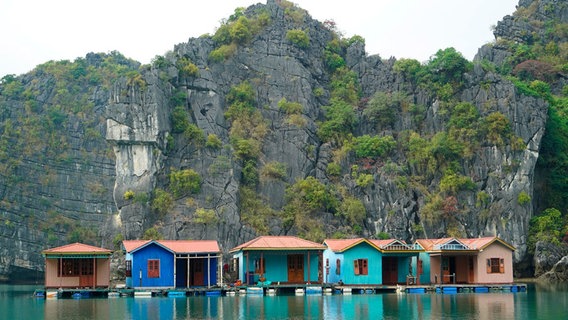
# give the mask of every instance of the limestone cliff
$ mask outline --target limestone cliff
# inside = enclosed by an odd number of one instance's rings
[[[516,246],[515,261],[521,261],[527,257],[528,224],[533,214],[535,167],[546,125],[548,104],[545,100],[522,93],[514,83],[481,63],[482,59],[500,65],[507,53],[496,46],[483,47],[474,62],[459,67],[465,71],[455,76],[441,65],[427,70],[427,75],[400,69],[404,62],[366,54],[363,38],[341,39],[332,23],[315,21],[307,12],[285,1],[266,2],[235,12],[213,36],[203,36],[178,45],[150,65],[140,66],[115,55],[89,55],[69,71],[86,100],[74,101],[72,95],[63,95],[60,76],[49,63],[17,79],[5,79],[0,87],[0,119],[2,123],[0,229],[0,274],[10,275],[21,269],[43,270],[40,250],[72,240],[87,240],[112,249],[114,240],[140,238],[150,229],[169,239],[217,239],[225,251],[262,233],[299,234],[316,240],[334,236],[391,236],[410,241],[423,237],[498,235]],[[365,135],[380,142],[388,136],[393,142],[385,153],[362,156],[353,150]],[[334,107],[347,101],[354,118],[344,135],[331,122],[348,120],[344,116],[334,118]],[[45,130],[39,133],[18,132],[30,114],[47,115]],[[303,197],[308,187],[320,188],[325,197],[315,206]],[[508,17],[496,28],[496,37],[507,36],[506,28]],[[31,144],[47,139],[55,140],[35,150]],[[179,183],[198,181],[198,187],[180,188]],[[440,51],[439,61],[446,55],[458,56],[451,51]],[[325,135],[321,130],[328,125],[334,138]],[[60,106],[90,106],[81,110]],[[487,123],[502,124],[498,131]],[[109,70],[110,60],[120,66]],[[26,140],[27,148],[15,146]],[[422,79],[436,86],[423,85]]]

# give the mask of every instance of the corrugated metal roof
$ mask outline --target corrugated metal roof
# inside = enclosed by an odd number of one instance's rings
[[[324,244],[331,250],[335,252],[341,252],[346,250],[362,242],[367,242],[366,239],[362,238],[356,238],[352,239],[328,239],[324,240]]]
[[[152,241],[150,240],[123,240],[122,243],[126,251],[126,252],[130,252]]]
[[[213,240],[124,240],[123,245],[126,251],[131,252],[136,250],[153,242],[161,246],[170,250],[175,253],[216,253],[221,252],[217,241]]]
[[[49,249],[42,251],[42,254],[48,255],[53,254],[70,254],[68,255],[77,254],[83,254],[87,253],[92,254],[106,254],[111,255],[112,251],[107,249],[89,245],[80,243],[75,243],[62,246]]]
[[[323,250],[326,248],[324,245],[293,236],[261,236],[242,244],[230,250],[230,252],[241,250]]]
[[[161,240],[157,241],[168,248],[177,253],[216,253],[221,252],[217,241],[213,240]]]
[[[481,250],[485,248],[492,243],[496,241],[502,244],[512,250],[516,248],[498,237],[482,237],[480,238],[451,238],[429,239],[419,239],[415,240],[427,251],[439,250],[435,247],[443,245],[452,241],[456,241],[462,244],[471,250]]]
[[[482,237],[480,238],[476,238],[460,239],[463,243],[467,244],[470,248],[475,249],[482,250],[494,242],[498,242],[502,244],[512,250],[516,250],[516,248],[498,237]]]

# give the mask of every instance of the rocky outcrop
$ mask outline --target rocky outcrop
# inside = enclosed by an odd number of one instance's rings
[[[554,269],[555,264],[568,254],[568,248],[564,245],[559,245],[553,244],[549,242],[540,241],[535,244],[534,261],[534,269],[535,267],[534,276],[539,277],[550,271]]]
[[[568,282],[568,256],[564,256],[553,266],[551,270],[545,273],[538,278],[539,280],[551,283],[555,283]]]
[[[515,261],[526,258],[528,226],[533,211],[530,201],[518,201],[520,193],[532,198],[534,194],[534,170],[547,118],[547,103],[543,100],[521,94],[509,80],[476,64],[452,95],[452,101],[471,103],[482,118],[497,113],[504,115],[521,147],[482,142],[472,155],[456,160],[455,170],[472,181],[474,187],[457,193],[455,214],[433,222],[425,217],[424,209],[439,190],[443,171],[424,178],[402,146],[411,131],[428,140],[448,127],[448,104],[431,89],[423,87],[395,70],[396,59],[385,60],[376,55],[367,56],[363,41],[353,41],[341,48],[341,55],[360,88],[360,100],[356,108],[358,120],[353,129],[353,135],[393,135],[399,145],[388,158],[363,162],[347,150],[342,157],[336,143],[322,140],[317,130],[326,118],[326,107],[332,103],[332,73],[325,63],[331,41],[337,37],[332,28],[311,18],[307,12],[280,1],[268,0],[266,4],[257,4],[243,11],[246,16],[264,15],[268,23],[256,25],[249,39],[234,45],[234,51],[222,61],[211,59],[209,54],[220,47],[211,37],[203,37],[179,44],[160,61],[128,73],[122,72],[112,81],[104,82],[94,76],[86,79],[85,90],[89,91],[89,111],[69,111],[73,117],[59,133],[72,145],[64,160],[56,151],[44,158],[27,150],[17,151],[22,155],[11,167],[0,167],[5,178],[9,168],[14,178],[26,180],[24,184],[1,179],[0,274],[9,274],[15,267],[42,271],[41,249],[69,241],[72,231],[85,238],[86,229],[96,230],[98,245],[111,248],[116,235],[129,239],[141,238],[146,230],[153,227],[166,239],[217,239],[224,251],[258,235],[259,231],[248,220],[242,207],[245,183],[242,176],[251,170],[235,153],[231,132],[235,126],[226,116],[229,91],[245,81],[254,89],[255,107],[266,125],[255,164],[259,172],[268,163],[280,163],[285,169],[285,176],[277,178],[260,177],[253,189],[254,197],[267,213],[281,212],[287,203],[286,189],[300,179],[314,177],[335,191],[341,201],[348,195],[364,204],[365,217],[354,223],[336,212],[321,210],[313,220],[322,225],[324,236],[339,235],[373,237],[382,232],[409,241],[424,237],[442,237],[450,232],[466,237],[498,235],[516,246]],[[403,93],[418,111],[410,112],[402,107],[394,111],[393,124],[380,128],[364,116],[367,103],[378,91],[386,94]],[[168,211],[162,214],[151,204],[157,190],[168,190],[172,172],[192,169],[201,179],[199,192],[175,195]],[[64,89],[40,70],[22,78],[23,87],[38,92],[34,98],[43,109],[61,102],[55,98]],[[187,119],[204,137],[215,136],[221,141],[221,147],[214,148],[172,128],[175,108],[182,109]],[[4,122],[25,119],[24,110],[31,110],[35,104],[17,99],[2,98],[0,118]],[[482,48],[476,60],[489,60],[499,64],[510,55],[495,45]],[[278,104],[283,99],[302,105],[300,125],[291,123]],[[287,225],[275,214],[266,220],[268,232],[274,234],[297,233],[297,229]],[[497,37],[516,37],[520,26],[506,19],[497,28]],[[87,55],[85,71],[105,67],[108,57]],[[309,46],[300,46],[288,38],[288,30],[302,30],[309,38]],[[373,177],[371,183],[363,186],[355,180],[357,166]],[[189,75],[180,71],[181,60],[190,61],[199,71]],[[333,162],[341,163],[341,173],[330,175],[327,167]],[[70,71],[80,80],[85,75],[80,67]],[[206,222],[197,212],[213,212]],[[50,176],[35,174],[49,170]],[[73,105],[87,105],[84,100]]]

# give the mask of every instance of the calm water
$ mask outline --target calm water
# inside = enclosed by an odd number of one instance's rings
[[[516,293],[402,294],[387,294],[315,296],[248,296],[167,298],[163,297],[141,298],[67,299],[44,300],[31,297],[36,286],[0,285],[0,319],[249,319],[442,319],[568,319],[568,287],[554,288],[530,285],[528,292]]]

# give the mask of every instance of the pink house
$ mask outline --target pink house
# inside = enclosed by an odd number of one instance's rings
[[[453,238],[431,239],[420,239],[415,242],[425,250],[419,256],[416,263],[420,284],[445,284],[454,283],[477,284],[500,284],[513,282],[513,257],[514,247],[498,237],[486,237],[482,238]]]
[[[75,243],[42,251],[42,254],[45,258],[45,288],[108,288],[110,283],[110,257],[113,251],[102,248],[79,243]]]

